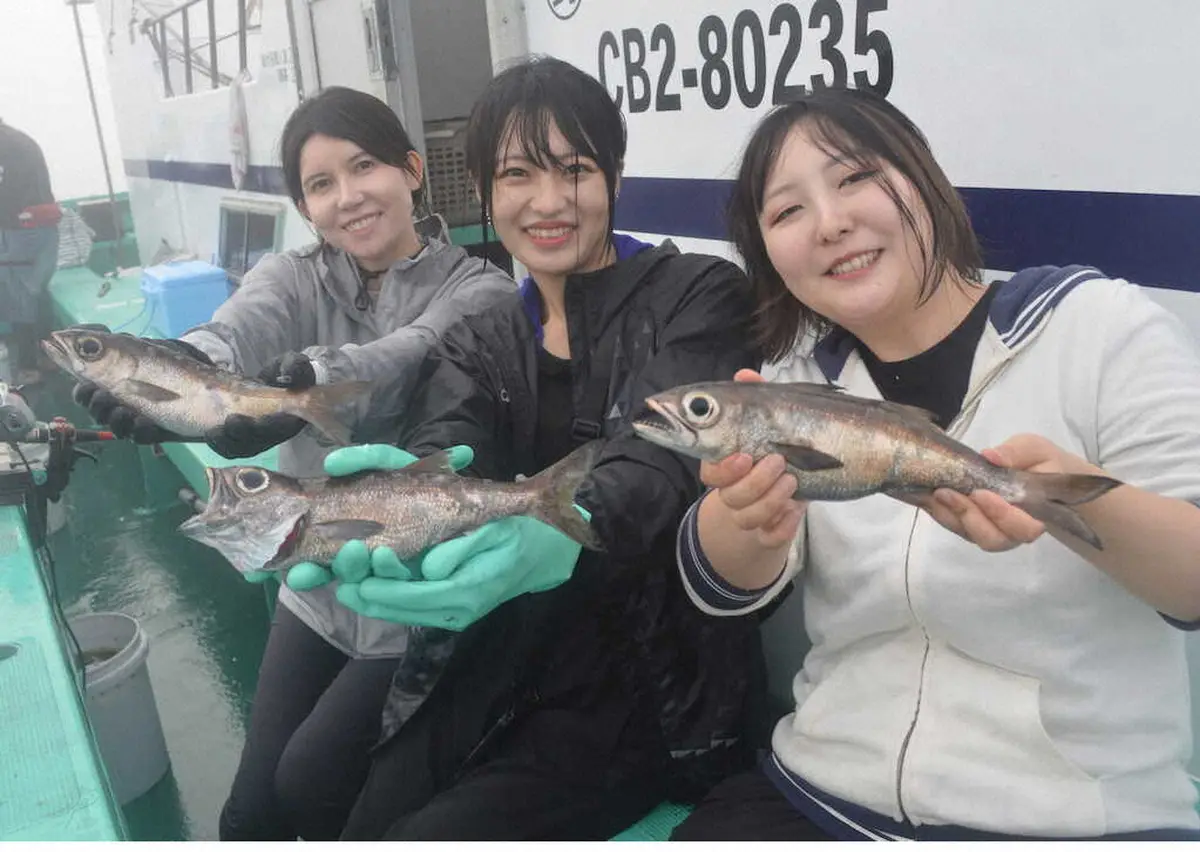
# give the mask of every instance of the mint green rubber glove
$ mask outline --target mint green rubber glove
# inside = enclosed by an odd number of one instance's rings
[[[333,580],[335,575],[363,579],[371,573],[370,550],[363,541],[349,541],[340,549],[333,561],[334,571],[312,562],[300,563],[292,567],[286,576],[286,583],[293,591],[307,591],[325,585]],[[397,470],[416,462],[419,458],[400,448],[385,444],[368,444],[342,448],[331,453],[324,459],[324,470],[328,476],[347,476],[367,470]],[[451,466],[456,472],[473,462],[473,450],[463,444],[448,448]],[[247,575],[251,582],[258,582]]]
[[[550,525],[529,517],[517,516],[491,522],[470,533],[432,547],[423,556],[420,563],[422,579],[412,579],[412,573],[387,548],[377,548],[372,554],[372,575],[357,583],[334,568],[342,582],[337,589],[337,598],[349,608],[365,616],[414,625],[463,630],[501,604],[521,594],[548,590],[564,583],[571,577],[582,546]],[[581,515],[590,522],[590,513],[576,505]]]

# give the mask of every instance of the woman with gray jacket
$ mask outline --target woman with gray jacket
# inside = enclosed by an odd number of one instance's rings
[[[484,310],[516,286],[502,271],[458,247],[419,236],[412,213],[422,185],[422,161],[393,111],[377,98],[350,89],[330,88],[299,106],[286,123],[281,140],[281,159],[290,196],[321,238],[313,248],[265,256],[246,276],[241,286],[208,322],[186,332],[180,340],[157,341],[197,358],[274,385],[297,388],[348,380],[415,381],[419,364],[448,327],[467,314]],[[246,740],[232,790],[220,817],[222,840],[335,839],[369,769],[368,751],[378,737],[382,706],[396,662],[406,647],[407,627],[360,616],[338,603],[331,587],[309,588],[305,577],[294,571],[282,589],[261,667]],[[280,443],[279,469],[293,475],[321,475],[323,458],[332,447],[299,418],[279,414],[256,421],[236,414],[206,437],[216,451],[231,458],[252,456]],[[75,396],[116,433],[143,442],[169,441],[174,437],[91,386],[80,385]]]

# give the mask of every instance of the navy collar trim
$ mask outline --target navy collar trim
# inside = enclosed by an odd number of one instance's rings
[[[1200,830],[1184,828],[1167,828],[1107,834],[1088,838],[1041,837],[993,832],[953,825],[915,825],[907,821],[898,821],[822,791],[787,769],[774,753],[768,753],[759,767],[792,806],[831,837],[840,840],[922,840],[965,841],[1026,840],[1048,841],[1069,839],[1122,840],[1148,841],[1155,840],[1200,840]]]
[[[527,276],[520,284],[520,293],[524,310],[534,327],[537,344],[541,344],[543,340],[543,326],[541,316],[541,297],[531,276]],[[618,263],[627,260],[648,249],[653,248],[652,244],[644,242],[628,235],[614,232],[611,237],[616,253]]]

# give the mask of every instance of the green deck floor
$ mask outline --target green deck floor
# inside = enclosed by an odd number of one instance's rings
[[[131,840],[217,839],[217,817],[236,767],[268,627],[262,589],[247,583],[215,552],[174,532],[190,511],[173,496],[185,482],[168,459],[122,441],[102,445],[99,464],[79,462],[64,497],[68,525],[49,539],[68,616],[89,612],[120,611],[137,619],[151,642],[148,667],[171,760],[171,771],[150,792],[123,809]],[[81,419],[82,411],[70,401],[68,382],[57,377],[29,395],[36,411]]]
[[[0,841],[55,840],[108,840],[124,838],[126,832],[93,738],[75,678],[75,671],[61,643],[59,625],[52,607],[52,584],[47,582],[44,567],[32,549],[23,509],[16,506],[0,506],[0,720]]]

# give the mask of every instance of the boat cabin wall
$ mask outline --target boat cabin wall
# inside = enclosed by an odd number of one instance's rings
[[[400,116],[419,150],[426,156],[430,196],[452,227],[479,223],[478,207],[465,174],[461,146],[467,113],[491,76],[487,11],[478,0],[298,0],[247,5],[246,64],[249,79],[242,88],[249,145],[248,171],[241,190],[233,189],[231,126],[233,88],[228,84],[240,67],[237,0],[211,0],[218,39],[218,87],[213,89],[208,42],[210,0],[201,0],[152,24],[144,6],[131,0],[98,0],[96,10],[105,32],[113,32],[105,52],[141,257],[147,262],[172,252],[186,252],[221,264],[223,206],[276,217],[274,249],[281,250],[311,244],[314,233],[294,209],[283,185],[277,146],[285,120],[302,98],[331,85],[349,86],[384,99]],[[190,84],[183,49],[185,16],[193,56]],[[169,48],[166,80],[160,57],[164,34]]]
[[[532,0],[525,2],[529,50],[554,54],[601,78],[628,118],[629,147],[616,224],[655,239],[670,236],[682,248],[729,254],[722,215],[723,196],[751,130],[773,106],[801,90],[844,83],[881,90],[926,133],[936,157],[965,196],[997,271],[1043,264],[1087,263],[1149,287],[1200,336],[1200,158],[1196,154],[1200,114],[1188,89],[1200,75],[1200,55],[1193,43],[1200,26],[1200,5],[1186,0],[1141,0],[1134,16],[1121,0],[976,0],[968,5],[941,0],[823,0],[796,4],[777,0],[710,0],[693,3],[648,3],[643,0]]]
[[[232,189],[231,79],[238,74],[240,65],[237,12],[235,0],[213,0],[218,40],[218,88],[214,88],[209,72],[207,0],[202,0],[187,9],[189,42],[193,52],[190,88],[181,46],[183,12],[165,19],[172,54],[168,64],[170,88],[168,92],[155,42],[142,26],[150,17],[142,4],[127,0],[97,0],[96,11],[106,33],[109,21],[115,22],[105,55],[140,254],[145,264],[168,249],[191,253],[210,261],[219,248],[220,205],[230,200],[280,214],[281,247],[308,243],[313,236],[287,199],[279,178],[276,146],[285,120],[300,100],[285,3],[259,3],[247,18],[246,59],[250,79],[243,87],[250,168],[242,192]],[[160,44],[162,28],[152,27]]]

